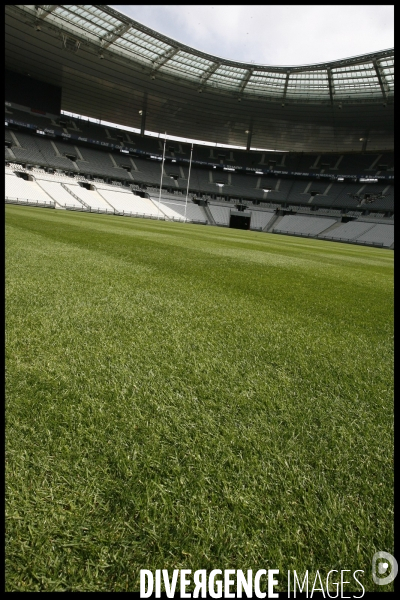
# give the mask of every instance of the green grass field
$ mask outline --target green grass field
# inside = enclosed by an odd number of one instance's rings
[[[8,205],[6,209],[6,585],[7,591],[138,591],[140,569],[280,569],[326,573],[332,569],[366,570],[362,582],[367,590],[375,590],[371,575],[371,556],[379,549],[393,553],[393,251],[248,231]],[[278,589],[287,589],[285,575]]]

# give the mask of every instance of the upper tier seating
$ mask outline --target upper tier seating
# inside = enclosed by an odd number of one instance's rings
[[[372,175],[381,172],[393,170],[394,156],[392,152],[374,153],[331,154],[274,152],[270,151],[249,151],[196,144],[193,148],[193,160],[199,160],[218,165],[222,162],[227,165],[233,166],[237,165],[255,168],[290,170],[298,172],[356,174]],[[42,129],[48,128],[59,134],[66,132],[87,138],[109,143],[120,144],[132,149],[138,149],[157,154],[162,154],[164,141],[160,138],[147,136],[143,137],[136,133],[126,131],[120,128],[91,122],[84,119],[69,117],[62,115],[52,118],[12,107],[7,109],[6,117],[19,121],[36,125]],[[165,157],[190,157],[190,143],[171,141],[167,140]],[[59,121],[67,121],[66,126],[61,125]]]

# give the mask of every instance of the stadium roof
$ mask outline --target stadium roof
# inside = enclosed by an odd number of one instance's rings
[[[302,66],[277,67],[242,63],[219,58],[191,48],[142,25],[108,6],[74,5],[6,5],[6,65],[9,69],[30,74],[37,79],[61,85],[64,110],[143,129],[220,143],[294,151],[360,151],[368,140],[367,149],[392,149],[393,139],[394,50],[387,50],[327,63]]]

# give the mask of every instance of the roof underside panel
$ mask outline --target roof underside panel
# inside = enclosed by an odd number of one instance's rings
[[[199,81],[207,69],[213,64],[211,61],[203,59],[195,61],[192,55],[183,51],[179,51],[161,67],[162,72],[169,73],[173,76],[187,76],[188,79],[192,79],[195,81]]]
[[[106,6],[76,5],[57,6],[39,5],[6,5],[6,27],[5,34],[6,68],[62,87],[62,108],[68,111],[133,127],[141,127],[142,121],[139,111],[144,112],[146,130],[213,142],[246,146],[250,130],[252,147],[298,151],[360,151],[363,144],[359,138],[368,139],[368,149],[389,149],[393,148],[394,52],[390,50],[324,64],[296,67],[275,67],[229,61],[197,51],[154,31]]]

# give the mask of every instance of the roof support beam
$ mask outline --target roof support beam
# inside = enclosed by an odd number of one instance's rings
[[[334,81],[333,83],[332,73],[330,68],[328,68],[327,71],[328,80],[329,88],[329,93],[330,97],[331,105],[333,105],[334,99],[334,92],[335,94],[334,87]]]
[[[366,152],[367,148],[367,145],[370,140],[369,139],[369,130],[367,130],[365,134],[364,133],[365,137],[359,139],[363,142],[362,145],[362,153]]]
[[[104,49],[111,45],[113,43],[120,37],[130,29],[130,24],[122,24],[106,35],[101,41],[101,48]]]
[[[249,128],[247,131],[247,137],[246,150],[249,151],[250,151],[252,135],[253,131],[253,117],[251,117],[250,122]]]
[[[178,47],[171,47],[170,49],[156,59],[154,60],[151,75],[155,74],[162,66],[176,54],[178,53],[179,49]]]
[[[289,70],[286,75],[286,79],[285,81],[283,94],[282,99],[282,100],[283,105],[286,99],[286,96],[288,85],[290,74]]]
[[[199,81],[200,85],[203,85],[217,70],[220,67],[221,63],[217,62],[218,63],[214,63],[204,72]]]
[[[145,133],[145,129],[147,113],[147,92],[144,93],[143,102],[143,107],[141,111],[139,111],[139,114],[141,114],[141,120],[140,133],[141,137],[143,137]]]
[[[38,5],[36,9],[37,11],[37,18],[40,19],[44,20],[48,15],[56,9],[58,5]]]
[[[253,69],[249,69],[240,84],[239,89],[239,95],[240,93],[241,95],[245,88],[253,73]]]
[[[373,64],[375,69],[384,100],[386,101],[387,99],[387,94],[389,91],[389,87],[386,80],[384,73],[380,65],[377,60],[373,60]]]

